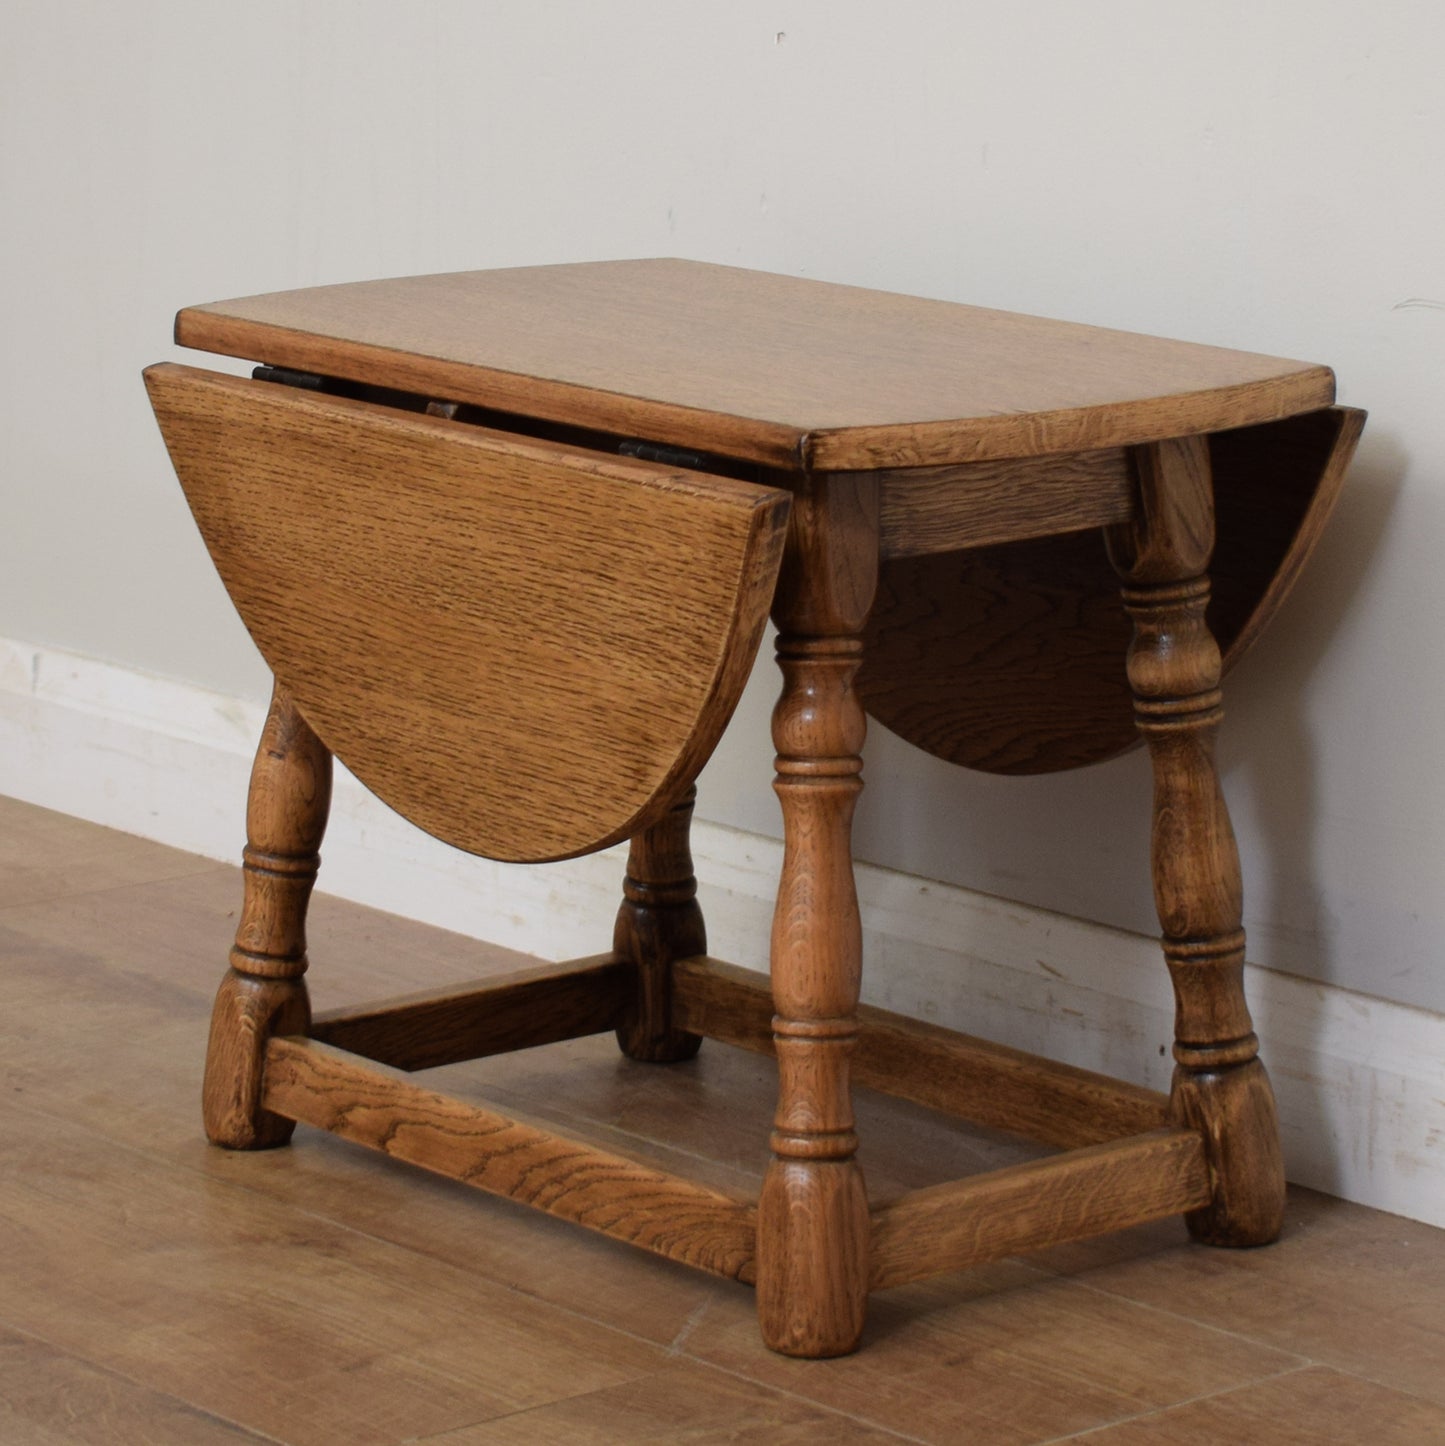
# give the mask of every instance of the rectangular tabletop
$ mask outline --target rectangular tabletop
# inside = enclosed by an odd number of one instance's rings
[[[1325,366],[974,307],[683,260],[655,259],[533,267],[388,279],[275,293],[184,309],[176,319],[176,340],[185,346],[784,467],[847,470],[910,467],[1116,447],[1267,421],[1331,404],[1334,378]]]

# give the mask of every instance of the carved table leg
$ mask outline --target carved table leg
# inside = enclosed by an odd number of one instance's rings
[[[1154,776],[1153,877],[1164,948],[1176,995],[1176,1040],[1172,1108],[1176,1123],[1203,1132],[1214,1186],[1213,1203],[1187,1217],[1192,1235],[1209,1244],[1236,1246],[1262,1245],[1277,1237],[1283,1217],[1284,1181],[1273,1092],[1261,1061],[1243,989],[1244,941],[1239,859],[1214,760],[1214,737],[1221,717],[1220,652],[1204,620],[1210,587],[1205,573],[1215,538],[1207,445],[1200,437],[1136,449],[1143,516],[1109,534],[1111,558],[1125,583],[1124,600],[1135,626],[1127,664],[1138,726],[1149,747]]]
[[[860,632],[877,582],[876,494],[864,482],[835,475],[815,478],[796,500],[775,611],[783,689],[773,717],[778,791],[786,845],[772,932],[771,964],[779,1095],[770,1162],[759,1201],[757,1296],[763,1339],[774,1351],[816,1358],[847,1353],[859,1344],[866,1306],[869,1239],[868,1207],[856,1147],[849,1078],[850,1056],[856,1040],[861,958],[861,932],[851,857],[851,821],[860,783],[865,714],[852,686],[861,656]]]
[[[305,916],[319,861],[318,849],[326,825],[331,793],[332,757],[278,684],[275,690],[251,774],[247,816],[248,843],[244,853],[244,898],[236,938],[213,1011],[203,1091],[203,1115],[207,1135],[214,1143],[236,1149],[266,1148],[288,1142],[295,1123],[261,1108],[260,1097],[267,1039],[276,1034],[306,1034],[310,1024],[309,1002],[303,976],[306,969]]]
[[[630,1058],[652,1062],[675,1062],[696,1056],[702,1039],[698,1035],[673,1028],[671,1021],[671,966],[675,960],[706,954],[706,937],[688,841],[696,791],[691,789],[658,823],[631,839],[624,893],[614,932],[614,951],[634,964],[637,972],[637,998],[617,1031],[618,1045]]]

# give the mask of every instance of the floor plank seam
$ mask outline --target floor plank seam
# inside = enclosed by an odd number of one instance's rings
[[[934,1446],[927,1439],[908,1435],[812,1399],[800,1396],[774,1384],[763,1382],[711,1362],[688,1356],[680,1355],[674,1358],[708,1370],[800,1405],[811,1411],[881,1431],[887,1437],[916,1446]],[[527,1406],[475,1421],[449,1427],[444,1431],[423,1437],[408,1438],[402,1446],[428,1446],[432,1443],[443,1442],[455,1432],[477,1426],[487,1426],[510,1419],[530,1416],[566,1401],[578,1401],[618,1389],[613,1385],[560,1397],[556,1401]],[[667,1367],[635,1378],[631,1385],[666,1375]],[[547,1438],[539,1432],[536,1439],[543,1442]]]
[[[1266,1340],[1201,1319],[1098,1285],[1086,1279],[1087,1271],[1084,1276],[1076,1275],[1066,1277],[1089,1291],[1113,1300],[1121,1301],[1172,1320],[1179,1321],[1255,1348],[1273,1350],[1280,1354],[1292,1356],[1304,1365],[1330,1365],[1330,1362],[1317,1360],[1296,1350],[1272,1345]],[[1192,1246],[1187,1248],[1207,1249],[1212,1247]]]
[[[0,1316],[0,1327],[26,1340],[31,1341],[67,1360],[76,1362],[101,1375],[123,1382],[183,1408],[187,1411],[224,1427],[244,1433],[246,1437],[264,1446],[293,1446],[288,1440],[223,1415],[110,1365],[95,1360],[69,1346],[53,1340],[4,1316]]]
[[[919,1446],[936,1446],[929,1438],[911,1435],[866,1416],[842,1410],[769,1381],[763,1381],[742,1371],[688,1352],[681,1352],[679,1358],[703,1366],[750,1385],[759,1386],[802,1405],[881,1432],[890,1437]],[[826,1369],[828,1362],[819,1360],[798,1362],[804,1368]]]
[[[665,1354],[665,1344],[528,1290],[507,1279],[470,1269],[445,1252],[430,1251],[362,1228],[353,1223],[271,1193],[239,1180],[225,1179],[205,1169],[150,1152],[85,1124],[25,1103],[19,1106],[29,1113],[99,1139],[114,1148],[168,1170],[178,1169],[227,1190],[234,1190],[305,1219],[320,1222],[356,1238],[384,1248],[418,1256],[465,1279],[480,1279],[495,1288],[600,1331],[605,1331]],[[631,1247],[608,1241],[614,1248],[631,1252]],[[499,1199],[500,1204],[511,1204],[521,1211],[529,1207]],[[400,1170],[417,1168],[393,1162]],[[603,1235],[596,1235],[599,1242],[609,1239]]]
[[[713,1296],[709,1295],[704,1297],[694,1309],[690,1312],[666,1349],[669,1356],[675,1357],[682,1355],[685,1342],[694,1332],[711,1309],[713,1302]]]
[[[1316,1363],[1306,1361],[1302,1364],[1261,1376],[1253,1380],[1241,1382],[1155,1406],[1091,1426],[1082,1431],[1037,1442],[1033,1446],[1062,1446],[1066,1443],[1082,1441],[1136,1421],[1143,1421],[1192,1405],[1216,1399],[1300,1374],[1314,1367]]]
[[[150,878],[134,879],[97,888],[67,889],[54,894],[7,903],[0,903],[0,915],[26,909],[62,903],[70,903],[89,898],[101,898],[131,889],[144,888],[200,877],[208,873],[232,870],[236,866],[209,861],[205,867]]]
[[[625,1386],[634,1386],[658,1376],[662,1372],[654,1368],[613,1383],[558,1395],[550,1399],[449,1425],[443,1429],[423,1436],[407,1436],[399,1439],[395,1446],[425,1446],[429,1443],[445,1441],[456,1433],[480,1427],[486,1427],[517,1417],[525,1417],[566,1403],[584,1400],[590,1396],[605,1394]],[[547,1438],[540,1434],[535,1438],[540,1442]]]

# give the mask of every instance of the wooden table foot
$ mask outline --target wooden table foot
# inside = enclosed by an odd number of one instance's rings
[[[305,932],[306,910],[319,863],[318,850],[328,816],[331,787],[332,757],[278,684],[275,690],[252,770],[248,807],[248,843],[244,853],[244,898],[236,939],[213,1011],[203,1087],[203,1119],[211,1142],[235,1149],[268,1148],[288,1142],[294,1122],[265,1110],[261,1105],[266,1047],[271,1036],[306,1033],[310,1023],[309,1001],[303,977],[307,966]]]
[[[1244,1246],[1267,1243],[1278,1235],[1283,1216],[1284,1180],[1274,1099],[1258,1050],[1243,986],[1242,886],[1238,853],[1215,762],[1213,741],[1222,716],[1219,649],[1205,621],[1210,588],[1205,571],[1214,543],[1213,507],[1206,442],[1196,437],[1135,449],[1141,496],[1140,518],[1109,533],[1111,558],[1125,583],[1124,600],[1135,629],[1127,660],[1138,728],[1149,748],[1154,777],[1154,815],[1151,846],[1155,899],[1176,999],[1175,1071],[1170,1110],[1175,1123],[1201,1131],[1213,1182],[1213,1203],[1188,1215],[1192,1234],[1210,1244]]]
[[[851,823],[861,783],[865,714],[853,686],[862,653],[860,633],[877,585],[877,490],[850,477],[816,477],[796,500],[774,613],[783,686],[773,717],[777,791],[784,820],[784,856],[771,937],[773,1033],[780,1080],[770,1165],[759,1202],[758,1305],[764,1342],[784,1354],[813,1357],[841,1355],[857,1348],[864,1323],[869,1265],[869,1214],[862,1174],[857,1164],[849,1069],[858,1031],[857,1007],[861,974],[861,929],[851,855]]]
[[[849,1354],[858,1348],[864,1324],[869,1283],[870,1219],[862,1173],[855,1160],[805,1161],[774,1159],[765,1178],[758,1205],[757,1306],[764,1344],[782,1354],[807,1358],[823,1358]]]
[[[636,967],[636,992],[632,1004],[616,1032],[619,1046],[627,1057],[648,1062],[677,1062],[695,1057],[701,1044],[701,1036],[672,1026],[672,966],[675,961],[707,952],[704,921],[698,902],[689,837],[696,790],[692,787],[658,822],[631,840],[624,892],[614,931],[614,953]]]
[[[1268,1244],[1278,1238],[1283,1222],[1285,1184],[1274,1094],[1264,1065],[1256,1058],[1218,1075],[1177,1069],[1172,1096],[1173,1118],[1202,1132],[1214,1184],[1212,1203],[1185,1215],[1190,1235],[1203,1244],[1241,1248]]]

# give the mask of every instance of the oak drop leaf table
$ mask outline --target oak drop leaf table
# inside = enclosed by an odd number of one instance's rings
[[[1177,1213],[1201,1241],[1235,1247],[1269,1242],[1280,1228],[1283,1182],[1274,1104],[1243,995],[1240,867],[1212,756],[1222,672],[1259,632],[1304,561],[1331,507],[1364,415],[1333,406],[1333,374],[1317,365],[691,262],[659,260],[529,268],[328,286],[185,309],[176,320],[180,344],[261,364],[251,380],[168,364],[146,372],[152,403],[207,548],[277,682],[250,783],[243,915],[215,1007],[203,1097],[209,1138],[236,1150],[280,1145],[299,1120],[756,1288],[765,1342],[795,1356],[836,1356],[858,1346],[869,1290]],[[1153,884],[1177,1003],[1174,1083],[1169,1097],[859,1005],[860,929],[849,840],[867,713],[923,748],[962,765],[1015,774],[1073,767],[1146,743],[1154,775]],[[333,754],[396,810],[455,847],[514,862],[563,858],[631,840],[612,950],[596,957],[312,1018],[303,925],[327,814]],[[779,1101],[761,1196],[747,1201],[417,1086],[404,1073],[611,1029],[634,1060],[681,1061],[707,1036],[776,1055]],[[767,982],[708,955],[688,844],[694,780],[734,709],[770,611],[783,681],[772,725],[785,841]],[[856,1155],[850,1080],[1058,1147],[1056,1155],[869,1205]]]

